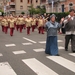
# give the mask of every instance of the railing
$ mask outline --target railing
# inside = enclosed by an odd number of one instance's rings
[[[10,5],[15,5],[15,2],[10,2]]]
[[[11,8],[8,10],[12,11],[15,11],[15,8]]]

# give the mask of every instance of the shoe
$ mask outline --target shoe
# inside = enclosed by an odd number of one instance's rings
[[[75,51],[71,51],[74,53],[75,53]]]
[[[65,49],[65,51],[68,51],[68,49]]]
[[[51,56],[61,56],[58,54],[54,55]]]
[[[57,56],[61,56],[58,54],[54,55]]]

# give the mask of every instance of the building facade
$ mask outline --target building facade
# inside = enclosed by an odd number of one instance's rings
[[[67,12],[71,9],[73,9],[71,8],[75,9],[75,0],[46,0],[46,11],[47,13],[54,12]]]
[[[3,9],[4,11],[5,12],[9,14],[9,13],[16,14],[21,14],[19,13],[23,12],[27,14],[30,13],[28,11],[31,5],[33,5],[34,8],[37,8],[37,6],[41,6],[39,7],[44,6],[45,6],[46,10],[46,13],[57,12],[66,12],[70,10],[72,8],[74,8],[75,10],[75,0],[0,0],[0,9]],[[2,2],[3,2],[3,3],[2,4]]]
[[[45,5],[46,1],[47,0],[5,0],[7,1],[7,5],[5,5],[6,7],[6,13],[10,14],[8,13],[17,14],[21,14],[19,13],[23,12],[27,14],[30,13],[28,11],[31,5],[33,5],[34,9],[35,8],[38,6],[40,6]]]

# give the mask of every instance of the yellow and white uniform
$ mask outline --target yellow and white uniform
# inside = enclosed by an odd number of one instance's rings
[[[3,18],[1,23],[4,27],[8,27],[8,20],[4,18]]]
[[[26,27],[31,27],[32,21],[32,19],[31,18],[27,18],[25,19]]]
[[[36,25],[36,19],[34,17],[32,20],[32,26],[35,25]]]
[[[38,22],[38,28],[44,26],[44,19],[39,19]]]
[[[9,21],[10,25],[10,28],[14,28],[15,26],[14,27],[15,20],[14,19],[10,19]]]
[[[25,22],[23,17],[19,18],[18,17],[19,25],[24,25]]]

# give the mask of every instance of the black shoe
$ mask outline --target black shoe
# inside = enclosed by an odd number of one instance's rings
[[[68,49],[65,49],[65,51],[68,51]]]
[[[54,55],[57,56],[61,56],[58,54]]]
[[[75,53],[75,51],[71,51],[74,53]]]

